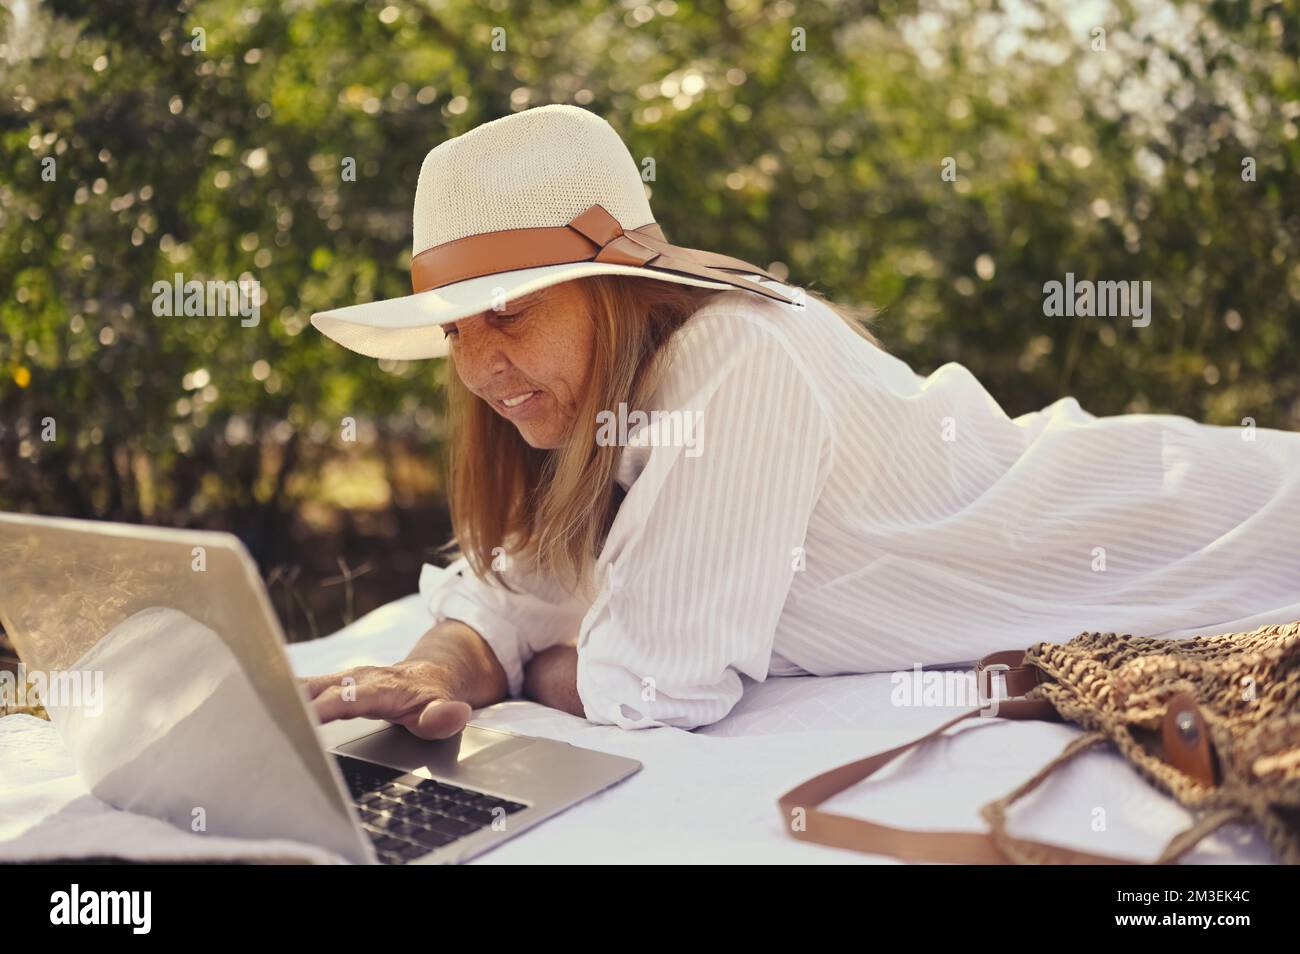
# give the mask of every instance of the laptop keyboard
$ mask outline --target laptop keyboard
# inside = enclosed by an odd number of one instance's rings
[[[382,864],[404,864],[492,825],[496,819],[523,810],[527,805],[435,780],[414,780],[404,772],[345,756],[335,755],[356,806],[365,832],[371,840]]]

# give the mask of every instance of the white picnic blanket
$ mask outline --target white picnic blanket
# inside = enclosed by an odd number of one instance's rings
[[[726,719],[693,732],[667,727],[633,731],[589,724],[583,719],[517,699],[477,711],[476,723],[637,758],[646,766],[639,773],[478,858],[477,863],[853,863],[887,860],[798,842],[789,835],[775,802],[783,792],[816,773],[909,740],[954,716],[960,708],[895,705],[897,680],[887,674],[772,678],[762,684],[746,680],[744,697]],[[248,859],[337,860],[324,849],[284,840],[249,841],[196,834],[144,816],[116,810],[88,793],[54,725],[29,716],[0,717],[0,861],[102,856],[147,860]],[[1053,757],[1080,729],[1053,723],[972,720],[828,803],[828,809],[902,827],[982,830],[978,807],[1005,794]],[[1191,823],[1191,814],[1141,780],[1118,755],[1100,749],[1078,757],[1013,809],[1011,832],[1091,851],[1151,860],[1174,834]],[[301,676],[399,659],[429,626],[424,600],[414,594],[379,609],[330,637],[288,647],[294,668]],[[1268,863],[1274,859],[1265,841],[1251,829],[1232,825],[1207,841],[1186,859],[1193,863]]]

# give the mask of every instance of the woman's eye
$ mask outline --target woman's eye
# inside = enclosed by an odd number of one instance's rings
[[[493,320],[499,323],[509,323],[520,317],[523,313],[524,309],[518,311],[510,312],[496,312],[493,317]],[[442,328],[445,335],[450,338],[458,337],[458,330],[453,326],[444,326]]]

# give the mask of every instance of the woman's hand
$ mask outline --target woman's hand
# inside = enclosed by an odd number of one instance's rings
[[[444,739],[462,730],[471,716],[472,708],[462,697],[463,678],[443,664],[422,660],[407,660],[390,666],[362,666],[327,675],[309,677],[303,681],[321,724],[342,718],[383,719],[405,727],[416,736],[426,739]]]
[[[474,709],[489,705],[508,697],[507,677],[491,648],[477,631],[459,620],[440,620],[413,648],[406,660],[389,666],[363,666],[332,674],[305,678],[303,682],[321,723],[341,718],[383,719],[404,726],[416,736],[427,739],[443,739],[462,731]]]
[[[523,693],[524,697],[555,709],[586,719],[584,706],[577,692],[576,679],[578,657],[576,647],[571,645],[557,645],[535,654],[525,666],[524,673]]]

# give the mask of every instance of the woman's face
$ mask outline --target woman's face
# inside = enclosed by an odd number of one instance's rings
[[[576,417],[578,405],[586,387],[594,340],[594,329],[586,296],[572,280],[508,302],[500,311],[491,310],[445,325],[453,367],[466,387],[515,425],[528,444],[536,448],[561,447]]]

